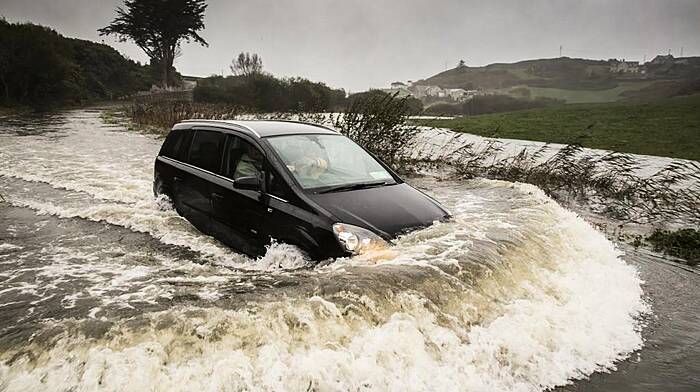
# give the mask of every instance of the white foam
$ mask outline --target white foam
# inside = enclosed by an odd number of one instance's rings
[[[123,391],[148,389],[171,390],[211,389],[218,390],[346,390],[474,390],[535,391],[561,385],[594,372],[614,369],[614,363],[643,346],[637,318],[649,309],[642,299],[641,283],[635,269],[620,260],[620,252],[599,233],[578,217],[550,202],[536,207],[543,213],[541,229],[527,228],[538,236],[522,253],[547,259],[518,264],[519,253],[503,255],[514,258],[509,268],[479,279],[474,292],[443,292],[449,306],[438,306],[418,292],[397,293],[382,300],[358,300],[345,309],[332,298],[313,296],[258,305],[255,310],[201,309],[195,317],[185,309],[153,314],[153,326],[162,317],[177,320],[171,328],[137,331],[117,328],[112,334],[119,337],[119,345],[90,343],[69,335],[34,364],[20,362],[1,370],[8,391],[78,388],[85,391],[101,386]],[[401,255],[420,245],[411,241],[398,243]],[[382,263],[372,266],[349,262],[347,268],[384,268]],[[536,189],[522,186],[536,198],[543,197]],[[183,331],[196,331],[193,336],[179,333]],[[357,298],[347,294],[344,300]]]
[[[4,251],[21,250],[23,247],[9,243],[3,243],[1,244],[0,245],[0,251]]]

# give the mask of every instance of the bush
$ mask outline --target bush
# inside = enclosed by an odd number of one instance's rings
[[[222,120],[233,119],[240,114],[244,113],[244,109],[233,106],[220,104],[206,104],[178,101],[142,102],[137,101],[125,110],[127,115],[133,123],[146,126],[154,126],[164,130],[168,130],[175,124],[184,120],[197,118],[208,119],[217,119]]]
[[[369,102],[380,103],[385,101],[401,101],[404,108],[409,115],[418,115],[423,113],[423,105],[420,100],[410,96],[399,97],[398,93],[389,94],[381,90],[374,89],[363,92],[353,94],[348,97],[346,105],[346,109],[350,109],[353,105],[357,105],[361,101],[368,103]]]
[[[375,90],[367,93],[357,94],[350,97],[349,106],[342,115],[336,118],[334,125],[341,133],[349,137],[370,151],[395,169],[402,168],[408,159],[415,136],[418,131],[417,127],[408,124],[408,120],[416,108],[411,106],[409,97],[398,98],[398,93],[391,95]]]
[[[563,103],[563,101],[550,98],[539,97],[534,99],[528,99],[516,98],[506,95],[481,95],[464,102],[452,104],[446,103],[436,104],[426,108],[426,113],[437,115],[475,115],[497,113],[531,109],[551,106]]]
[[[685,259],[689,265],[698,265],[700,262],[700,230],[687,228],[675,231],[656,230],[645,239],[651,243],[656,251],[662,252],[680,258]]]
[[[271,75],[262,73],[257,73],[245,76],[231,76],[227,77],[215,76],[200,80],[194,91],[194,98],[196,102],[224,104],[243,107],[252,112],[303,112],[336,110],[342,106],[345,99],[345,90],[334,90],[322,83],[313,82],[302,78],[292,78],[278,79]]]

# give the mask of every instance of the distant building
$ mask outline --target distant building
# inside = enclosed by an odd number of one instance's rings
[[[419,99],[429,96],[428,91],[431,86],[417,85],[412,85],[409,89],[409,90],[413,96]]]
[[[624,59],[621,61],[615,59],[608,60],[610,72],[615,73],[640,73],[641,69],[640,70],[640,65],[638,61],[625,61]]]
[[[447,98],[456,101],[464,101],[471,98],[479,92],[476,90],[467,90],[459,88],[451,89],[446,89],[439,86],[431,85],[422,85],[414,84],[410,80],[408,84],[401,82],[392,82],[389,89],[383,89],[383,91],[392,94],[398,92],[400,96],[406,95],[410,95],[418,99],[431,98]]]
[[[183,75],[182,78],[183,84],[182,88],[185,90],[192,90],[197,87],[198,83],[200,79],[199,77],[191,76],[187,76]]]
[[[433,96],[442,97],[446,96],[445,90],[438,86],[425,86],[427,87],[425,91],[427,96]]]
[[[469,98],[469,93],[467,90],[459,88],[455,88],[457,89],[447,89],[447,93],[453,100],[458,101],[463,101]]]

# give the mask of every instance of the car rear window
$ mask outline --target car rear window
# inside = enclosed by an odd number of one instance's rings
[[[219,173],[221,166],[221,157],[225,139],[225,135],[219,132],[202,130],[197,130],[194,136],[189,152],[189,156],[187,162],[202,169],[215,173]]]
[[[194,133],[182,130],[173,130],[168,135],[160,151],[160,155],[170,158],[182,161],[186,161],[187,154],[189,149],[193,134]]]

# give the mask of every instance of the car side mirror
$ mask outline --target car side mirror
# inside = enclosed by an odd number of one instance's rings
[[[246,176],[244,177],[240,177],[234,180],[233,184],[234,188],[244,190],[248,190],[261,191],[261,184],[259,178],[255,176]]]

